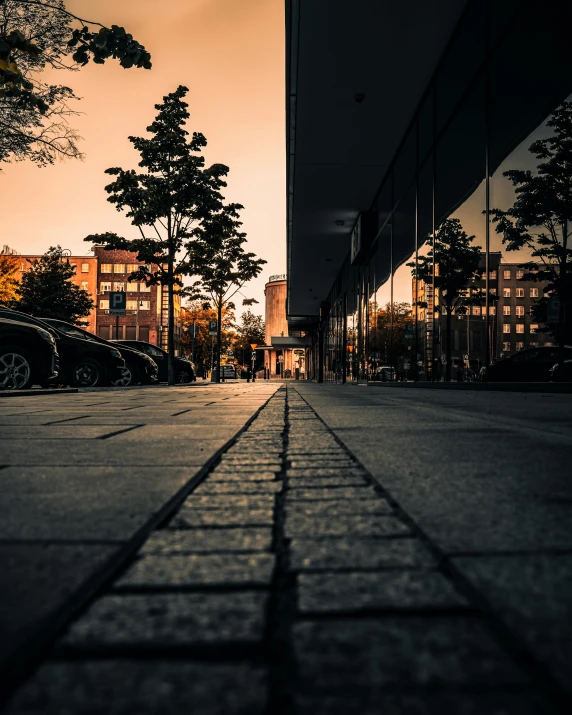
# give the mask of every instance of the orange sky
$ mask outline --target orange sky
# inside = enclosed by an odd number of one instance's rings
[[[155,114],[153,105],[181,83],[189,87],[188,100],[191,117],[187,128],[204,133],[209,143],[204,152],[207,164],[224,163],[231,168],[225,199],[244,204],[243,222],[249,238],[248,249],[269,262],[262,275],[242,292],[261,301],[253,310],[264,313],[263,286],[269,275],[285,272],[284,12],[282,0],[84,0],[67,0],[68,9],[88,19],[123,26],[152,53],[153,70],[124,70],[113,60],[102,66],[89,65],[76,73],[58,72],[52,81],[71,86],[82,100],[76,104],[85,115],[71,119],[83,139],[81,149],[86,155],[85,161],[66,161],[41,170],[28,162],[4,164],[0,173],[1,244],[7,244],[21,253],[44,252],[49,246],[59,244],[81,255],[90,249],[83,239],[87,234],[111,231],[133,238],[137,234],[127,219],[106,201],[104,186],[111,179],[102,172],[110,166],[136,167],[137,156],[127,139],[127,135],[142,135]]]

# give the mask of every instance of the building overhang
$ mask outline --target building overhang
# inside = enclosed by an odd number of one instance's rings
[[[272,348],[276,349],[303,348],[307,348],[311,347],[311,339],[308,337],[291,337],[288,336],[284,337],[271,337]]]
[[[350,249],[350,235],[359,214],[370,209],[376,193],[464,9],[467,0],[412,0],[406,3],[364,0],[329,0],[326,11],[323,3],[300,0],[286,0],[287,207],[288,317],[317,316]]]

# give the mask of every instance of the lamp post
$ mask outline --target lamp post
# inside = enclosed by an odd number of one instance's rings
[[[252,375],[253,383],[255,380],[255,358],[256,360],[255,352],[257,345],[256,343],[255,343],[250,344],[250,345],[252,352],[251,357],[252,371]]]

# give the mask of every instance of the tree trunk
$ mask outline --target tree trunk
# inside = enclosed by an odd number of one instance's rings
[[[221,347],[222,342],[221,337],[222,306],[222,300],[219,297],[217,309],[217,334],[214,364],[214,370],[212,382],[219,383],[220,381]]]
[[[565,357],[566,327],[566,309],[568,297],[567,282],[567,220],[562,224],[563,242],[563,254],[560,266],[559,284],[562,288],[557,292],[560,299],[559,308],[558,331],[558,363],[561,374],[563,373]]]
[[[170,251],[168,261],[168,385],[175,385],[174,350],[174,294],[173,271],[173,257]]]
[[[451,334],[452,323],[451,306],[447,305],[446,326],[446,352],[445,381],[448,382],[451,380],[451,363],[452,359]]]

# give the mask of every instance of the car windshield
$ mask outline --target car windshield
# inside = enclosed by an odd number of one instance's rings
[[[66,324],[64,323],[57,323],[56,326],[61,332],[68,336],[86,340],[90,340],[91,336],[82,330]]]

